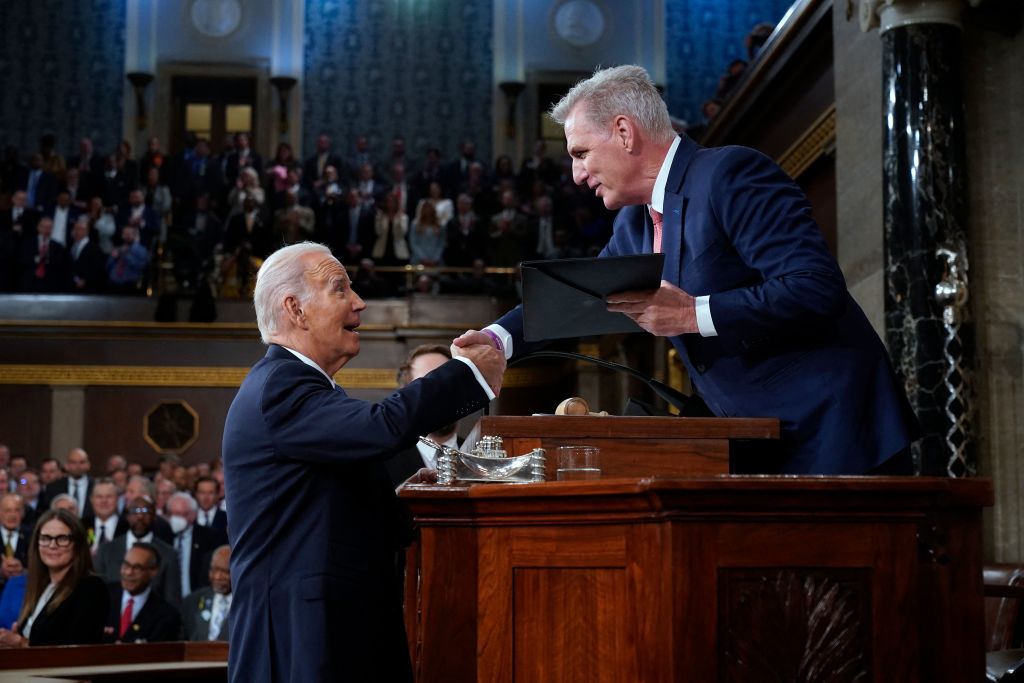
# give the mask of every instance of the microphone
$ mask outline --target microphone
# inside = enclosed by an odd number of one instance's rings
[[[660,381],[622,364],[569,351],[543,350],[527,353],[507,364],[510,366],[530,358],[545,357],[553,357],[566,358],[585,362],[614,371],[623,373],[640,381],[646,385],[658,396],[679,410],[680,416],[689,417],[706,417],[714,415],[698,395],[687,395]],[[652,414],[646,405],[634,399],[629,399],[628,407],[632,403],[638,406],[648,414]]]

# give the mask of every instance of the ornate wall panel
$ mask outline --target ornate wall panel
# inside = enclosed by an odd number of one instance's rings
[[[124,72],[126,0],[18,0],[4,3],[0,15],[0,106],[0,143],[17,145],[23,154],[36,150],[40,134],[56,134],[58,151],[65,153],[77,151],[77,140],[83,136],[93,137],[97,153],[112,151],[119,139],[125,83]]]

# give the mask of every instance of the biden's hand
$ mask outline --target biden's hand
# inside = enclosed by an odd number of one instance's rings
[[[463,346],[452,345],[453,356],[462,356],[473,362],[495,395],[499,395],[503,379],[503,375],[506,368],[506,361],[503,353],[499,351],[492,345],[488,343],[481,343],[473,345]]]
[[[659,289],[620,292],[609,295],[606,300],[608,310],[623,313],[632,319],[643,329],[657,336],[674,336],[682,334],[698,332],[696,317],[695,298],[669,282],[662,280]]]

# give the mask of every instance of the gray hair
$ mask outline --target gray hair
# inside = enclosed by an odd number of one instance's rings
[[[76,499],[71,495],[67,493],[63,493],[57,495],[51,500],[49,508],[52,510],[57,508],[59,504],[64,501],[69,501],[74,504],[76,511],[78,503]]]
[[[258,327],[263,342],[268,345],[279,331],[281,303],[287,296],[294,296],[303,304],[311,294],[305,274],[305,266],[301,257],[308,253],[321,253],[327,256],[332,256],[330,249],[322,244],[307,241],[284,247],[276,251],[267,258],[258,271],[254,294],[254,303]]]
[[[577,105],[584,104],[583,115],[592,123],[601,127],[608,125],[616,115],[627,115],[651,136],[655,143],[669,143],[676,137],[666,105],[652,80],[641,66],[625,65],[603,69],[599,69],[589,78],[579,82],[559,101],[549,110],[549,116],[557,123],[564,126],[566,120]]]
[[[191,512],[198,513],[198,503],[192,495],[183,491],[178,491],[171,495],[166,504],[169,508],[170,502],[178,499],[185,500],[188,504]]]
[[[149,478],[141,475],[133,475],[127,483],[138,482],[142,483],[147,493],[151,500],[155,499],[156,490],[155,485]]]

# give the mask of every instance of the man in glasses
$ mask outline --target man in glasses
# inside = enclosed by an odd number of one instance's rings
[[[146,497],[137,497],[130,500],[126,506],[125,514],[129,527],[127,532],[114,538],[114,540],[99,547],[95,557],[95,572],[109,582],[119,581],[121,577],[120,573],[121,563],[135,544],[146,543],[152,546],[160,556],[159,566],[154,579],[154,588],[171,604],[177,606],[181,599],[181,585],[178,559],[174,548],[154,536],[152,528],[155,511],[153,499]]]
[[[166,601],[155,587],[155,579],[162,565],[160,552],[154,545],[138,541],[125,555],[119,566],[120,583],[110,583],[111,595],[106,632],[108,638],[114,642],[154,642],[179,640],[181,636],[181,619],[177,609]]]

